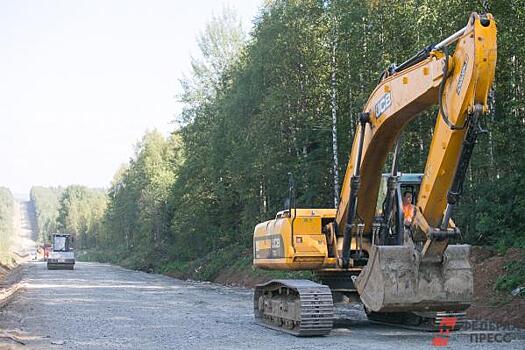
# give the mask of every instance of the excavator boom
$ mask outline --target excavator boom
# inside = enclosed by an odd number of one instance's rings
[[[487,96],[494,77],[496,60],[496,29],[495,22],[490,14],[482,15],[472,14],[467,26],[429,51],[425,59],[392,74],[382,80],[372,93],[364,109],[369,117],[365,128],[360,167],[360,186],[357,192],[357,217],[361,218],[365,226],[364,231],[370,233],[375,212],[375,207],[369,203],[376,203],[382,171],[387,157],[404,128],[421,112],[436,104],[440,106],[420,191],[417,201],[417,222],[420,233],[419,240],[425,240],[428,235],[428,227],[440,227],[447,201],[447,193],[451,186],[458,164],[466,133],[469,127],[475,127],[469,116],[475,115],[477,106],[481,106],[483,112],[488,111]],[[360,146],[361,130],[358,126],[344,180],[336,220],[340,232],[343,232],[348,222],[352,223],[355,218],[347,219],[349,204],[352,178],[355,174]],[[448,56],[446,46],[457,42],[453,56]]]

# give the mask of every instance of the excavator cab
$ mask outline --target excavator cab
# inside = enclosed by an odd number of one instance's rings
[[[413,200],[412,204],[416,204],[417,196],[423,175],[422,173],[398,173],[398,181],[399,187],[398,191],[401,196],[401,198],[406,191],[411,192],[413,196]],[[376,208],[376,216],[379,216],[383,214],[383,210],[387,194],[387,187],[388,177],[391,175],[388,173],[384,173],[382,177],[379,190],[377,203]]]
[[[411,234],[409,229],[404,224],[404,220],[402,206],[404,194],[408,192],[412,194],[412,205],[416,205],[417,194],[424,174],[417,173],[398,173],[396,182],[392,212],[392,216],[389,223],[388,233],[381,237],[382,231],[386,221],[385,214],[388,198],[388,182],[391,175],[387,173],[382,176],[379,188],[378,197],[376,205],[376,212],[374,217],[373,230],[373,243],[383,245],[399,245],[403,243],[405,233]]]

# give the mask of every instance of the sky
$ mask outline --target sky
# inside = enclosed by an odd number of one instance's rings
[[[244,28],[249,31],[260,4],[260,0],[38,0],[0,0],[0,165],[0,186],[9,187],[13,193],[27,194],[33,185],[52,186],[80,184],[92,187],[108,187],[117,169],[133,155],[135,145],[147,130],[157,129],[166,135],[177,127],[174,121],[182,107],[175,97],[180,93],[179,79],[189,72],[191,55],[198,56],[196,38],[214,13],[220,14],[224,5],[233,7],[242,19]]]

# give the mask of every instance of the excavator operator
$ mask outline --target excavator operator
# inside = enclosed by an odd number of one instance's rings
[[[405,226],[410,226],[411,223],[415,214],[415,207],[412,203],[412,199],[413,197],[412,192],[408,191],[405,191],[403,195],[403,206],[404,222]]]

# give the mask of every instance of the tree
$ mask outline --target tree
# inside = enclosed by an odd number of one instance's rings
[[[438,42],[463,26],[469,13],[480,8],[481,3],[463,0],[355,1],[275,0],[267,2],[260,11],[249,39],[245,40],[237,17],[229,10],[212,20],[198,39],[202,54],[192,60],[192,70],[183,81],[181,128],[167,139],[156,132],[148,132],[137,146],[135,155],[116,175],[108,194],[108,206],[103,219],[102,244],[116,246],[127,256],[139,256],[149,261],[169,260],[190,261],[203,259],[224,250],[249,255],[254,225],[275,216],[288,196],[288,173],[293,173],[297,183],[297,204],[302,207],[332,207],[344,169],[347,164],[358,116],[384,70],[390,65],[403,62],[427,45]],[[498,21],[498,61],[492,114],[484,118],[491,137],[480,138],[475,150],[461,205],[454,218],[468,242],[523,246],[522,232],[525,205],[522,201],[525,139],[523,64],[525,57],[524,48],[517,44],[524,40],[524,8],[519,1],[490,1],[486,3]],[[437,112],[431,108],[419,116],[404,130],[399,169],[405,172],[423,172]]]
[[[50,242],[51,234],[57,232],[58,229],[57,224],[59,201],[63,191],[63,188],[59,187],[51,187],[33,186],[30,191],[30,199],[35,209],[39,241],[44,242]]]
[[[73,241],[77,241],[76,248],[88,248],[97,244],[98,236],[100,232],[102,218],[106,209],[106,196],[103,190],[90,189],[84,186],[72,185],[65,188],[60,199],[57,220],[57,227],[60,232],[71,234]]]
[[[175,133],[167,138],[155,130],[145,134],[141,141],[137,144],[134,157],[130,161],[129,165],[122,167],[118,171],[108,192],[108,207],[103,219],[105,236],[102,246],[119,247],[127,251],[133,251],[147,257],[161,256],[166,253],[167,241],[172,238],[169,229],[172,210],[169,206],[169,200],[177,174],[177,168],[183,163],[183,157],[180,136]]]

